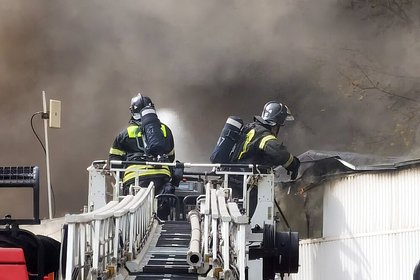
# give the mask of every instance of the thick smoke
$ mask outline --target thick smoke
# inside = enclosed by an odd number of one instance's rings
[[[164,108],[167,116],[177,116],[166,121],[174,130],[178,160],[206,162],[227,116],[236,114],[250,122],[268,100],[279,100],[289,105],[297,120],[282,130],[281,136],[291,152],[298,154],[310,149],[339,150],[388,155],[409,153],[419,141],[414,123],[418,122],[416,88],[419,78],[419,36],[415,18],[411,19],[410,26],[394,15],[389,22],[385,9],[383,13],[366,12],[361,1],[256,1],[245,3],[241,1],[143,1],[39,1],[35,4],[12,0],[0,7],[0,54],[1,126],[3,131],[1,141],[2,165],[38,165],[45,171],[43,152],[32,133],[29,123],[32,113],[42,110],[41,91],[46,89],[47,97],[62,100],[62,130],[50,130],[52,178],[58,215],[79,210],[86,201],[87,187],[87,167],[93,159],[105,159],[114,137],[127,124],[129,99],[139,91],[152,97],[159,110]],[[36,116],[35,127],[42,136],[42,122]],[[44,187],[42,214],[47,211]],[[395,95],[403,95],[411,99],[402,98]]]

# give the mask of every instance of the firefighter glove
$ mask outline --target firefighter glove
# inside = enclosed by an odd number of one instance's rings
[[[177,162],[177,166],[172,169],[172,174],[171,183],[174,187],[178,187],[180,183],[183,178],[184,168],[183,164],[180,164],[180,163],[177,159],[176,164]]]
[[[295,180],[296,179],[298,175],[298,171],[300,166],[300,160],[296,157],[294,155],[292,163],[291,163],[286,169],[290,175],[291,180]]]

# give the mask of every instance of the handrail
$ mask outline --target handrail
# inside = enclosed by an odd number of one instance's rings
[[[116,169],[121,169],[121,166],[132,165],[140,165],[161,166],[165,166],[179,168],[209,168],[215,170],[215,174],[262,174],[271,172],[272,167],[264,165],[254,164],[220,164],[198,163],[192,163],[170,162],[160,162],[138,161],[128,161],[110,160],[110,169]],[[207,174],[206,172],[202,172],[203,175]],[[117,168],[114,166],[118,166]]]
[[[219,212],[221,217],[221,225],[222,241],[223,239],[222,246],[222,252],[223,262],[224,266],[223,267],[224,273],[230,274],[230,254],[229,250],[230,242],[229,243],[230,235],[230,223],[232,219],[227,209],[225,197],[225,194],[228,189],[219,189],[216,194],[219,208]]]
[[[217,191],[217,199],[219,207],[219,211],[221,218],[222,221],[225,222],[230,222],[232,219],[228,210],[227,209],[226,201],[225,198],[225,194],[227,189],[221,189]]]
[[[113,218],[114,212],[124,208],[130,203],[134,196],[132,195],[127,195],[123,200],[116,205],[113,209],[109,209],[103,212],[99,212],[93,216],[94,228],[94,232],[92,244],[92,249],[93,253],[92,260],[92,268],[97,274],[101,271],[105,271],[107,266],[111,261],[111,255],[114,249],[111,245],[113,241],[115,244],[115,238],[118,234],[117,230],[118,228]],[[100,264],[100,259],[104,260]]]
[[[237,264],[239,275],[240,280],[245,279],[246,257],[246,227],[249,221],[249,217],[240,213],[239,209],[237,204],[233,202],[228,202],[228,208],[230,213],[232,217],[233,224],[236,225],[235,238],[237,242]]]
[[[204,215],[203,224],[204,222],[203,231],[204,229],[203,237],[204,247],[204,251],[203,253],[206,258],[209,254],[209,244],[208,240],[210,235],[209,230],[211,226],[211,215],[210,217],[211,211],[211,199],[205,199],[204,202],[204,207],[202,207],[202,212]],[[211,184],[210,182],[206,184],[205,189],[205,197],[210,198],[211,190]]]
[[[123,200],[118,203],[115,207],[111,209],[107,209],[106,211],[101,211],[94,214],[93,215],[93,219],[96,220],[100,220],[109,218],[113,216],[115,212],[127,206],[133,198],[135,196],[131,195],[128,195],[124,197]]]
[[[65,220],[68,225],[67,253],[66,264],[66,278],[71,276],[75,267],[79,267],[81,270],[82,279],[84,279],[85,254],[89,253],[92,257],[92,262],[91,269],[97,271],[99,266],[99,259],[101,255],[105,256],[108,252],[104,252],[105,245],[100,253],[100,245],[108,244],[112,236],[110,230],[112,224],[107,218],[111,217],[110,213],[122,207],[131,200],[134,196],[127,196],[119,203],[111,202],[101,208],[90,213],[86,213],[66,216]]]
[[[217,232],[219,215],[218,206],[216,194],[216,190],[212,188],[210,192],[211,196],[211,200],[210,198],[211,204],[211,213],[209,214],[211,217],[211,223],[212,243],[212,261],[214,262],[218,257],[217,250],[218,252],[218,230]]]
[[[120,201],[112,201],[101,208],[93,211],[92,212],[66,216],[65,221],[68,225],[66,269],[66,279],[71,279],[74,270],[80,270],[80,279],[84,280],[88,271],[92,277],[99,277],[107,271],[110,276],[117,271],[119,263],[123,263],[126,259],[124,257],[131,254],[132,258],[136,256],[135,254],[149,232],[153,219],[153,214],[155,210],[154,195],[154,184],[151,182],[148,188],[140,188],[135,195],[127,195]],[[123,246],[120,247],[120,238],[123,242]],[[92,258],[88,263],[86,258]]]
[[[200,227],[205,232],[200,232],[203,237],[204,245],[200,247],[200,253],[194,253],[193,244],[196,244],[195,237],[191,237],[191,242],[190,249],[187,256],[187,262],[199,272],[201,267],[212,265],[212,270],[209,275],[217,280],[220,276],[218,271],[223,271],[223,277],[228,278],[234,274],[238,277],[233,279],[245,280],[246,276],[247,257],[246,256],[246,228],[249,224],[249,217],[241,213],[237,203],[231,201],[231,196],[232,192],[230,188],[221,187],[223,183],[213,186],[210,183],[206,185],[206,195],[201,208],[202,221],[203,225]],[[190,260],[193,255],[198,260],[201,256],[203,261],[198,264]],[[211,250],[210,254],[213,258],[207,258],[206,248]],[[191,211],[189,215],[194,218],[197,212]],[[193,219],[190,218],[192,229],[195,228]],[[236,257],[231,256],[232,251],[236,253]],[[207,237],[211,236],[211,242]],[[235,267],[235,272],[231,269]],[[209,248],[210,243],[213,245]],[[200,271],[206,271],[205,269]]]
[[[93,218],[94,214],[99,212],[100,211],[104,210],[111,209],[119,203],[116,201],[111,201],[108,203],[103,207],[99,209],[95,209],[94,211],[80,214],[67,214],[65,217],[65,222],[68,223],[87,222],[93,220]]]

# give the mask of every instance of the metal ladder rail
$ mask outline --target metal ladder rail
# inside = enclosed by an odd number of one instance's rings
[[[65,272],[66,278],[71,277],[74,267],[81,267],[81,274],[84,275],[85,263],[85,256],[88,250],[87,244],[92,244],[92,223],[94,214],[102,211],[114,208],[118,203],[117,201],[111,201],[103,207],[88,213],[76,214],[69,214],[65,216],[65,222],[68,227],[67,240],[64,242],[67,242],[66,261],[66,270]]]
[[[92,260],[91,268],[97,271],[99,264],[99,254],[100,242],[106,246],[110,240],[111,232],[109,228],[113,226],[109,219],[113,214],[114,211],[116,211],[128,203],[134,197],[130,195],[124,198],[121,202],[113,201],[101,208],[88,213],[68,215],[65,216],[65,221],[68,225],[66,263],[66,279],[71,279],[73,271],[76,267],[80,267],[81,271],[81,278],[84,279],[84,270],[86,265],[85,258],[88,244],[91,244]],[[104,247],[103,253],[102,256],[106,255]]]
[[[129,231],[130,233],[130,228],[134,226],[129,223],[129,216],[128,214],[131,207],[137,204],[137,201],[140,201],[143,195],[147,190],[143,188],[141,188],[130,202],[123,208],[117,211],[115,211],[113,215],[115,219],[115,230],[114,239],[113,246],[114,244],[113,255],[114,258],[118,263],[124,254],[124,248],[126,248],[126,243],[129,243],[128,236]],[[122,242],[123,246],[119,252],[119,247],[120,241]]]
[[[92,269],[91,267],[93,273],[100,273],[106,269],[106,264],[111,262],[111,256],[113,253],[113,248],[112,244],[114,240],[115,231],[114,216],[114,212],[124,208],[130,203],[134,196],[128,195],[112,209],[94,214],[93,219],[94,226],[94,230],[92,246],[93,251],[92,262]],[[100,266],[100,257],[102,258],[101,268]]]

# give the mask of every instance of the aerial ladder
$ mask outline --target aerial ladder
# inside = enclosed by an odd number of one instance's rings
[[[86,213],[66,216],[67,232],[67,258],[65,279],[106,279],[123,275],[128,279],[264,279],[279,279],[288,274],[298,272],[298,233],[290,230],[283,232],[277,230],[281,217],[280,209],[275,207],[274,174],[271,168],[255,165],[136,162],[112,161],[96,161],[88,169],[90,174],[88,208]],[[164,165],[184,168],[184,177],[174,195],[155,195],[153,182],[146,188],[140,188],[137,181],[132,188],[129,195],[122,195],[121,178],[127,164],[152,165]],[[162,221],[156,217],[157,204],[164,199],[171,200],[172,210],[167,220]],[[258,202],[251,218],[250,215],[249,199],[252,188],[258,188]],[[108,203],[104,197],[106,193],[106,176],[114,176],[114,183],[111,189],[112,199]],[[233,197],[232,184],[232,176],[243,191],[239,197]]]
[[[282,279],[284,275],[298,272],[298,233],[290,231],[278,231],[278,224],[282,222],[281,210],[275,202],[274,183],[274,174],[271,168],[255,165],[175,163],[107,161],[95,161],[88,167],[89,175],[89,184],[88,201],[83,213],[65,215],[62,230],[61,247],[59,261],[59,272],[54,275],[55,279],[79,280],[92,279],[126,279],[131,280],[154,279],[220,279],[255,280]],[[122,176],[127,164],[150,165],[166,165],[172,168],[184,168],[183,179],[173,195],[167,194],[156,194],[153,182],[146,188],[140,188],[138,178],[127,194],[123,194]],[[11,169],[1,178],[0,186],[20,185],[34,187],[34,218],[19,222],[39,224],[39,195],[38,168]],[[171,212],[166,219],[162,220],[157,217],[157,205],[165,200],[171,203]],[[258,188],[258,197],[255,209],[250,209],[250,194],[253,188]],[[234,195],[233,187],[242,190],[241,195]],[[16,260],[21,262],[21,252],[16,252]],[[3,224],[11,224],[19,220],[7,220]],[[44,279],[44,273],[38,273],[40,279]],[[5,229],[5,235],[13,231]],[[24,275],[26,270],[20,271]],[[13,176],[17,173],[23,175]]]

